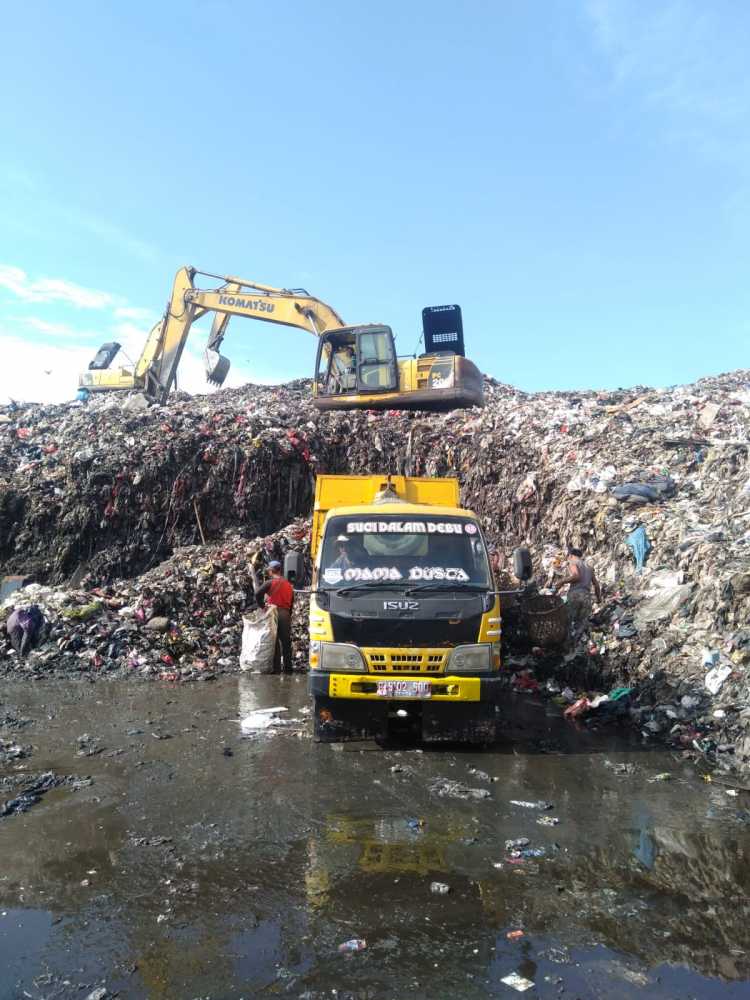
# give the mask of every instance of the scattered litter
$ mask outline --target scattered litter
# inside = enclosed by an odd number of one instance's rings
[[[727,663],[721,663],[706,673],[705,681],[705,685],[709,692],[714,695],[718,694],[725,681],[730,675],[732,671],[732,666]]]
[[[480,788],[472,788],[460,782],[450,779],[442,778],[438,778],[430,785],[430,791],[441,797],[451,797],[461,799],[485,799],[490,798],[490,794],[489,790]]]
[[[530,842],[528,838],[521,837],[519,838],[509,839],[505,841],[505,846],[506,850],[514,850],[523,848],[528,846]]]
[[[534,987],[535,983],[527,978],[523,977],[516,973],[511,973],[501,979],[501,982],[519,992],[524,992]]]
[[[554,827],[560,823],[560,819],[556,817],[548,816],[542,816],[536,819],[536,823],[541,826]]]
[[[243,734],[248,734],[264,730],[275,726],[284,725],[286,720],[279,717],[284,713],[288,712],[288,708],[280,706],[266,709],[259,709],[254,711],[240,721],[240,726]]]
[[[46,772],[35,776],[26,774],[11,775],[0,779],[0,792],[11,789],[20,790],[20,794],[0,804],[0,818],[26,812],[33,806],[40,802],[45,793],[55,788],[67,787],[74,791],[80,788],[93,783],[93,779],[58,775],[53,772]]]
[[[549,810],[553,808],[553,804],[544,800],[534,801],[510,800],[510,804],[524,808],[542,810]]]
[[[164,836],[140,837],[131,836],[128,841],[132,846],[141,847],[165,846],[172,844],[172,838]]]
[[[435,881],[430,884],[430,890],[433,894],[444,895],[448,894],[450,891],[450,886],[445,883]]]
[[[517,930],[513,930],[506,933],[506,938],[509,940],[518,940],[524,937],[524,931],[519,929]]]
[[[488,782],[492,780],[489,774],[484,771],[474,767],[469,767],[467,772],[478,780],[487,781]]]
[[[345,942],[344,942],[338,946],[338,951],[341,953],[352,953],[362,951],[367,948],[367,943],[365,939],[351,939]]]
[[[26,758],[31,754],[33,748],[29,745],[20,745],[13,742],[0,739],[0,763],[6,764],[18,760]]]
[[[617,776],[629,776],[634,774],[637,770],[635,764],[628,762],[613,762],[605,759],[604,765],[612,770]]]

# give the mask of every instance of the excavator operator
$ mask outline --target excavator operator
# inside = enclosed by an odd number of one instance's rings
[[[352,345],[345,344],[334,351],[331,362],[328,391],[332,394],[338,394],[356,389],[356,354]]]

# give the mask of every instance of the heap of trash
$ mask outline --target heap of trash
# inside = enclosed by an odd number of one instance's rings
[[[132,579],[116,580],[105,586],[76,587],[54,586],[32,583],[10,595],[0,613],[0,619],[14,606],[32,605],[43,610],[44,625],[33,649],[22,659],[12,647],[8,632],[0,632],[0,671],[23,670],[41,676],[60,673],[117,676],[127,675],[153,677],[168,681],[210,680],[222,673],[237,672],[244,614],[255,607],[254,582],[263,578],[263,566],[293,549],[302,551],[309,544],[310,522],[299,519],[280,532],[250,541],[239,535],[227,534],[220,543],[182,547],[157,567]],[[307,666],[306,599],[299,599],[294,614],[293,627],[299,670]]]
[[[750,371],[740,370],[684,386],[603,391],[527,393],[487,378],[485,407],[439,414],[405,411],[320,413],[312,405],[308,381],[273,387],[252,385],[198,397],[175,394],[165,406],[151,405],[140,395],[94,397],[86,404],[42,405],[22,404],[0,407],[0,573],[20,575],[38,586],[21,593],[44,609],[50,636],[25,663],[46,657],[50,665],[72,651],[69,663],[131,660],[137,670],[162,675],[185,669],[199,676],[234,667],[243,611],[254,605],[243,567],[261,549],[305,546],[304,519],[310,518],[316,473],[388,473],[428,476],[458,475],[464,505],[475,510],[507,570],[514,547],[529,546],[542,592],[562,572],[567,545],[581,547],[596,571],[605,593],[580,644],[556,658],[561,688],[571,683],[578,702],[628,685],[641,693],[628,710],[644,732],[750,764],[750,521]],[[295,632],[302,666],[307,658],[301,609]],[[522,678],[536,674],[531,654],[515,665]],[[169,620],[163,633],[137,616]]]

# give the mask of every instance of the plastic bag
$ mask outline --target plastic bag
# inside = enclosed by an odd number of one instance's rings
[[[705,677],[705,686],[713,696],[717,694],[732,671],[732,665],[727,663],[720,663],[708,672]]]
[[[691,583],[660,590],[637,607],[633,616],[636,626],[640,627],[646,623],[659,621],[675,614],[678,610],[690,597],[695,586]]]
[[[242,671],[264,674],[273,674],[278,625],[277,607],[270,605],[264,609],[260,609],[243,618],[243,629],[242,644],[239,663]]]

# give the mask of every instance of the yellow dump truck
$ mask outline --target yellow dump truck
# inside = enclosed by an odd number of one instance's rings
[[[404,728],[426,740],[459,740],[477,743],[491,742],[496,736],[496,707],[500,685],[500,608],[481,527],[474,513],[460,507],[458,480],[437,479],[390,476],[321,476],[317,478],[312,536],[313,579],[310,606],[310,690],[314,704],[315,738],[321,742],[382,736]]]

